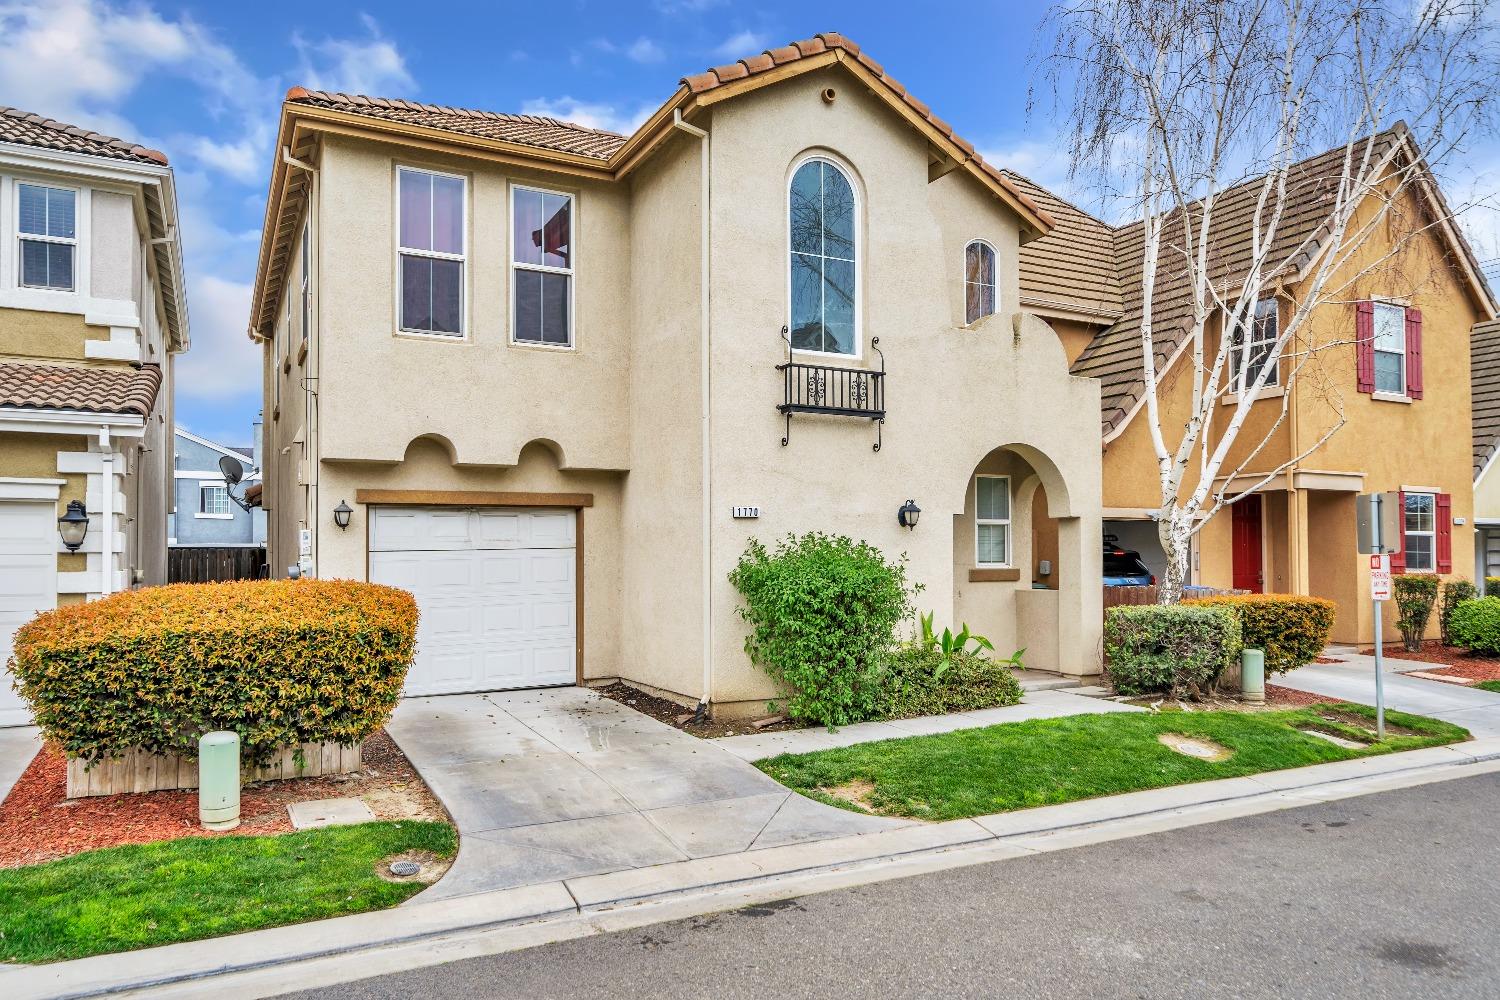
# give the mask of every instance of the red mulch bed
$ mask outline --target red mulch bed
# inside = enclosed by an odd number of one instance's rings
[[[1266,704],[1281,707],[1292,707],[1316,704],[1338,704],[1341,700],[1267,683],[1265,686]]]
[[[379,819],[423,818],[444,820],[447,816],[391,738],[381,731],[364,742],[362,770],[349,775],[264,782],[245,786],[241,794],[242,825],[230,833],[207,832],[199,825],[196,790],[162,791],[66,799],[66,758],[51,744],[41,750],[0,806],[0,868],[20,867],[99,848],[199,836],[275,835],[293,830],[285,806],[294,802],[339,797],[362,797]]]
[[[1500,680],[1500,660],[1471,653],[1464,647],[1446,646],[1435,640],[1424,641],[1421,651],[1407,652],[1399,642],[1388,644],[1384,647],[1384,655],[1394,659],[1415,661],[1440,665],[1430,673],[1463,677],[1478,681],[1485,680]],[[1367,655],[1373,654],[1373,648],[1365,651]]]

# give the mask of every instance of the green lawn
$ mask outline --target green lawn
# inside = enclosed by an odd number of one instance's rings
[[[454,830],[441,822],[400,821],[327,828],[277,836],[192,838],[92,851],[47,863],[0,872],[0,961],[35,963],[134,949],[389,907],[423,889],[422,884],[385,882],[374,872],[377,861],[408,850],[424,850],[448,857],[457,848]]]
[[[1360,740],[1374,738],[1357,728],[1320,719],[1320,712],[1338,711],[1373,720],[1373,710],[1362,706],[1322,706],[1258,713],[1226,711],[1098,714],[1030,721],[866,744],[799,755],[781,755],[756,764],[779,782],[820,801],[857,809],[821,790],[871,785],[861,800],[878,814],[947,820],[1145,789],[1216,779],[1456,742],[1468,738],[1467,731],[1444,722],[1388,711],[1387,723],[1411,734],[1388,733],[1384,743],[1352,751],[1297,730],[1315,727]],[[1186,756],[1159,743],[1158,736],[1167,733],[1208,738],[1234,751],[1230,758],[1217,763]]]
[[[1480,681],[1475,683],[1472,687],[1492,692],[1500,693],[1500,681],[1492,680],[1490,681]]]

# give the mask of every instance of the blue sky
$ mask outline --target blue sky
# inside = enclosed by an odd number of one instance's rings
[[[244,335],[280,98],[292,84],[496,110],[544,113],[626,132],[672,93],[681,75],[822,31],[839,30],[858,42],[992,160],[1051,184],[1061,184],[1066,170],[1045,101],[1031,122],[1026,114],[1031,47],[1044,4],[967,2],[774,2],[749,5],[728,0],[682,0],[453,3],[142,3],[125,0],[0,0],[0,101],[164,150],[174,165],[179,183],[194,348],[180,363],[177,387],[178,423],[223,444],[247,444],[260,402],[258,355]],[[1500,236],[1480,255],[1500,257]]]

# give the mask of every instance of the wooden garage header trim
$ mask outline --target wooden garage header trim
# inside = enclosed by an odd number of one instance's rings
[[[358,489],[355,493],[356,502],[363,504],[418,506],[480,506],[586,508],[594,506],[594,495],[590,493],[540,493],[518,492],[375,489]]]

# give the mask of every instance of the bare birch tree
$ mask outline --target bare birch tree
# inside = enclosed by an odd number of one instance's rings
[[[1344,423],[1341,391],[1310,363],[1340,341],[1317,335],[1308,319],[1322,307],[1346,308],[1352,285],[1373,269],[1397,262],[1403,246],[1457,212],[1426,188],[1432,176],[1491,124],[1500,64],[1483,3],[1460,0],[1081,0],[1052,8],[1045,77],[1063,111],[1074,178],[1115,201],[1119,214],[1141,220],[1141,277],[1136,303],[1143,387],[1139,419],[1147,419],[1160,484],[1159,535],[1168,565],[1161,600],[1175,603],[1187,577],[1191,539],[1215,513],[1287,471],[1324,444]],[[1271,437],[1282,430],[1298,379],[1327,404],[1326,428],[1269,466]],[[1175,357],[1191,383],[1191,408],[1182,426],[1164,426],[1163,370]],[[1285,388],[1274,425],[1245,431],[1252,404],[1278,376]],[[1251,215],[1249,241],[1225,247],[1215,241],[1228,208]],[[1304,198],[1296,165],[1327,150],[1316,199]],[[1274,332],[1256,324],[1257,303],[1270,296],[1281,302]],[[1416,193],[1430,211],[1419,217],[1394,218]],[[1171,310],[1155,301],[1170,292]]]

